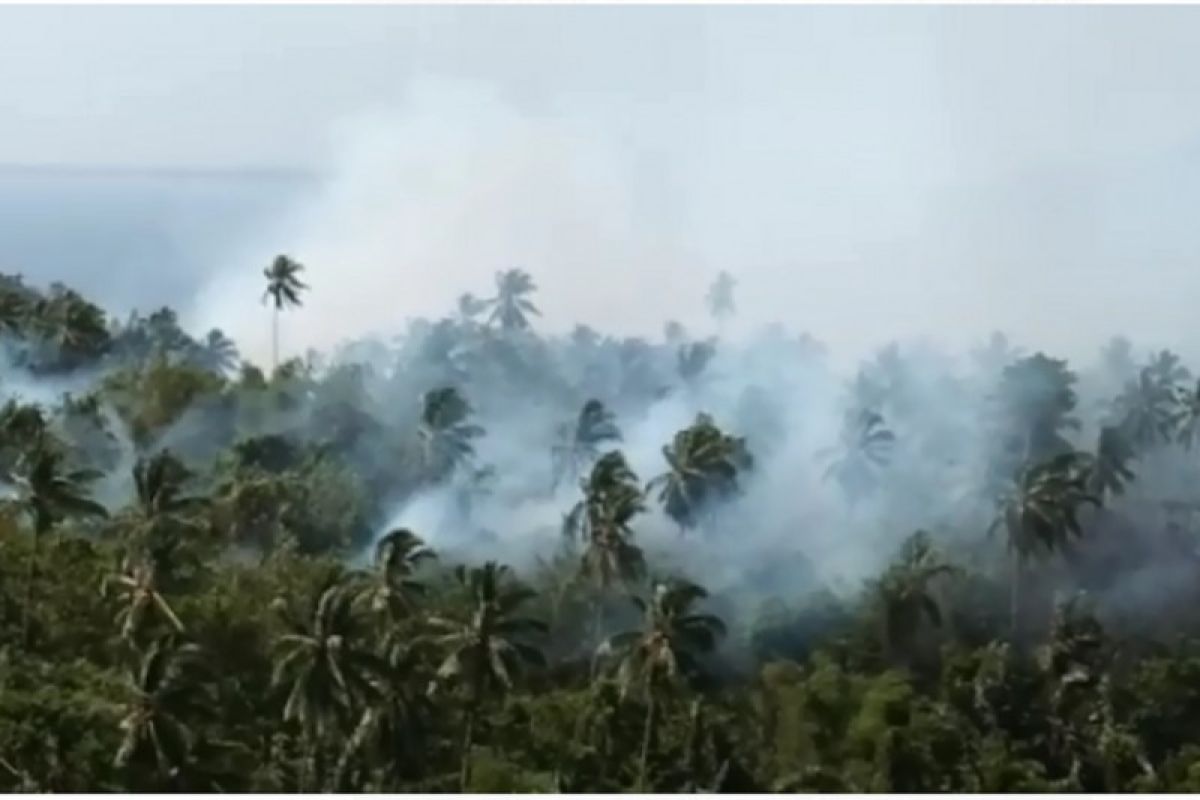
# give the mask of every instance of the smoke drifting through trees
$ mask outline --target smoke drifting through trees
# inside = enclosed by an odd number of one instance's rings
[[[530,272],[502,269],[479,301],[453,303],[439,320],[414,320],[398,338],[349,341],[335,351],[283,359],[270,376],[243,360],[221,330],[191,337],[168,308],[119,323],[65,286],[44,291],[7,277],[0,289],[8,368],[0,420],[3,466],[11,481],[10,525],[29,517],[34,542],[65,526],[118,550],[120,565],[104,582],[120,635],[149,662],[175,657],[168,641],[141,642],[149,628],[190,636],[188,616],[173,605],[172,594],[218,564],[365,563],[373,554],[382,567],[365,596],[376,613],[398,615],[413,602],[413,559],[428,546],[441,566],[501,562],[541,587],[552,615],[578,614],[579,624],[550,626],[543,642],[554,658],[623,663],[619,685],[643,693],[645,733],[633,783],[646,783],[663,688],[681,657],[689,674],[746,675],[768,653],[810,653],[857,603],[880,619],[882,658],[918,673],[939,668],[931,643],[942,637],[1009,637],[1017,645],[1052,634],[1054,599],[1086,591],[1099,618],[1117,635],[1157,636],[1195,624],[1197,470],[1193,378],[1172,352],[1142,353],[1117,339],[1080,369],[1037,351],[1028,356],[998,335],[963,359],[923,346],[890,344],[850,373],[833,368],[815,337],[773,326],[740,340],[697,340],[670,325],[663,340],[612,337],[580,325],[567,335],[539,332],[537,284]],[[480,619],[437,622],[465,648],[443,654],[445,674],[466,675],[464,753],[473,749],[477,720],[497,712],[517,673],[543,663],[522,641],[493,643],[505,672],[471,678]],[[333,580],[313,595],[309,612],[293,609],[281,677],[303,695],[328,637],[361,637],[352,586]],[[289,704],[282,721],[300,726],[306,757],[298,786],[342,785],[365,743],[340,753],[339,766],[321,765],[335,711]],[[36,644],[46,633],[34,611],[42,557],[34,546],[24,557],[21,639]],[[458,578],[482,609],[494,607],[510,582],[495,565]],[[704,646],[686,657],[659,648],[692,640],[675,625],[703,630]],[[722,619],[701,623],[687,609],[702,598]],[[650,592],[641,633],[627,599]],[[458,782],[472,783],[472,758],[463,755]],[[353,694],[327,702],[355,709],[367,699]],[[117,762],[128,765],[142,746],[132,740]],[[274,308],[262,307],[259,324],[272,326]],[[302,327],[306,308],[297,307],[287,321]],[[347,660],[376,657],[349,649]]]

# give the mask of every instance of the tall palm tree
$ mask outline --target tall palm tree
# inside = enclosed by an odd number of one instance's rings
[[[529,328],[528,315],[540,315],[540,312],[528,297],[537,287],[529,274],[519,269],[511,269],[505,271],[497,272],[495,278],[497,295],[486,302],[493,309],[488,321],[491,325],[498,323],[503,331],[524,330]]]
[[[648,482],[647,492],[659,488],[658,498],[667,514],[679,525],[681,530],[693,528],[712,511],[716,503],[739,492],[738,476],[754,464],[743,439],[727,435],[717,427],[709,415],[699,414],[692,426],[678,432],[670,445],[663,447],[662,451],[670,470]]]
[[[376,544],[374,554],[375,570],[369,582],[359,596],[359,600],[368,604],[372,612],[394,621],[412,612],[415,599],[424,594],[425,587],[413,577],[413,573],[419,568],[422,562],[435,557],[433,552],[425,547],[423,541],[410,530],[401,528],[388,532]]]
[[[101,586],[102,596],[117,595],[122,603],[114,621],[119,625],[121,638],[132,642],[147,624],[147,617],[151,613],[159,617],[176,633],[184,633],[184,626],[170,605],[158,589],[155,569],[152,563],[131,561],[127,557],[122,564],[119,572],[114,575],[106,576]]]
[[[644,617],[640,629],[617,633],[603,644],[598,655],[602,659],[617,658],[617,680],[623,697],[634,691],[640,692],[646,711],[639,764],[638,791],[644,791],[649,753],[653,736],[658,696],[665,688],[695,679],[700,673],[700,656],[713,650],[725,632],[724,623],[714,615],[694,612],[693,606],[708,596],[702,587],[686,581],[656,584],[652,598],[648,601],[636,596],[630,597]]]
[[[270,302],[273,308],[272,331],[272,341],[273,369],[279,367],[279,314],[282,309],[302,306],[301,293],[309,288],[298,276],[305,270],[304,266],[285,255],[278,255],[271,265],[263,270],[267,285],[262,298],[264,302]]]
[[[435,634],[430,642],[447,653],[430,688],[432,694],[445,684],[457,684],[464,692],[464,717],[460,790],[466,792],[470,777],[470,758],[477,715],[488,697],[505,693],[512,687],[515,674],[526,666],[544,666],[544,655],[527,640],[532,635],[546,633],[546,626],[538,620],[516,615],[520,607],[536,595],[532,590],[510,579],[508,568],[491,561],[468,571],[463,565],[455,569],[455,578],[470,600],[465,614],[459,618],[431,617],[426,622]]]
[[[735,309],[734,297],[733,293],[737,282],[726,271],[722,270],[718,274],[709,288],[706,299],[710,312],[719,323],[723,322],[734,313]]]
[[[1114,401],[1113,408],[1117,423],[1128,442],[1139,449],[1146,450],[1171,439],[1174,419],[1177,413],[1175,405],[1178,395],[1178,386],[1172,382],[1168,372],[1148,366],[1140,371],[1137,379],[1128,383],[1125,389]]]
[[[1100,433],[1095,456],[1090,473],[1089,489],[1097,498],[1102,498],[1106,495],[1118,495],[1124,492],[1126,484],[1135,478],[1135,474],[1128,464],[1137,456],[1130,445],[1125,432],[1120,428],[1113,426],[1103,426]]]
[[[989,528],[989,533],[1004,527],[1008,548],[1013,557],[1013,573],[1011,585],[1011,616],[1015,635],[1019,616],[1019,590],[1023,568],[1031,558],[1051,555],[1068,547],[1072,539],[1081,537],[1083,533],[1077,514],[1081,507],[1088,504],[1098,507],[1101,500],[1089,489],[1091,462],[1085,454],[1070,452],[1028,466],[1020,471],[1006,495],[999,502],[997,515]]]
[[[896,438],[894,433],[887,428],[882,415],[869,409],[849,412],[845,418],[838,446],[821,451],[817,456],[831,460],[824,474],[825,479],[836,479],[852,502],[876,488],[879,481],[879,472],[890,465],[892,452]]]
[[[377,656],[358,644],[359,627],[348,586],[332,583],[321,590],[305,616],[296,615],[281,597],[274,604],[290,631],[277,639],[279,654],[272,676],[272,686],[287,688],[287,697],[282,718],[301,727],[306,745],[305,772],[307,789],[320,788],[324,779],[322,750],[334,732],[346,724],[361,705],[378,695],[376,680],[383,670]]]
[[[898,652],[911,643],[923,619],[936,627],[942,627],[942,612],[932,591],[932,584],[940,577],[950,575],[957,570],[943,560],[934,547],[928,533],[919,530],[904,542],[898,562],[885,571],[879,582],[879,592],[884,611],[884,632],[885,646],[892,652]]]
[[[426,462],[435,480],[442,480],[474,455],[472,440],[484,435],[484,430],[481,426],[471,423],[472,407],[455,387],[444,387],[426,393],[424,397],[419,431],[424,447]]]
[[[557,440],[552,450],[554,476],[553,489],[564,479],[573,479],[597,457],[599,447],[609,442],[621,441],[621,432],[615,421],[615,415],[598,400],[590,399],[585,403],[573,425],[566,424],[559,426]]]
[[[1071,450],[1070,442],[1063,437],[1067,430],[1079,430],[1079,420],[1072,415],[1077,401],[1074,385],[1076,377],[1064,360],[1049,358],[1040,352],[1012,363],[1003,370],[1000,385],[994,399],[998,407],[1002,437],[1017,443],[1003,467],[1005,474],[1028,461],[1038,461]]]
[[[394,783],[401,777],[404,767],[403,758],[417,753],[413,748],[421,732],[423,715],[429,711],[428,699],[419,691],[414,690],[414,678],[421,666],[419,642],[410,642],[392,632],[382,642],[382,674],[377,682],[378,695],[363,707],[357,723],[345,742],[329,786],[331,791],[346,791],[350,770],[356,758],[364,759],[368,767],[376,765],[383,775]]]
[[[595,636],[599,636],[603,594],[618,584],[630,585],[645,574],[645,562],[642,550],[632,543],[633,533],[630,527],[631,520],[645,509],[644,496],[635,473],[631,471],[621,451],[611,451],[598,460],[588,479],[581,484],[584,496],[565,519],[564,528],[568,533],[581,535],[587,545],[580,564],[580,574],[591,581],[600,591],[596,606]]]
[[[120,725],[123,737],[113,763],[120,769],[132,769],[139,773],[148,765],[170,786],[177,780],[192,754],[196,739],[189,725],[212,715],[213,699],[203,679],[207,675],[202,665],[199,648],[193,644],[178,644],[168,637],[156,640],[147,648],[130,677],[130,695]]]
[[[33,524],[33,536],[27,568],[25,602],[23,613],[23,641],[29,645],[31,611],[33,604],[40,543],[43,536],[61,521],[71,517],[103,517],[107,515],[106,509],[87,495],[86,486],[100,476],[92,470],[69,470],[64,467],[62,453],[56,448],[40,441],[22,456],[8,481],[18,490],[14,506],[30,518]]]

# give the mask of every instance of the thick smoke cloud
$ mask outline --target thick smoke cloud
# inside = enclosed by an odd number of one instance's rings
[[[378,77],[349,104],[329,100],[356,75],[390,62],[357,61],[343,73],[325,55],[294,125],[247,137],[246,152],[302,163],[322,176],[237,233],[173,302],[197,331],[220,326],[255,363],[268,361],[270,330],[260,271],[280,251],[307,265],[305,306],[283,315],[283,345],[291,355],[409,331],[412,320],[449,315],[460,292],[490,295],[493,271],[518,265],[538,280],[539,333],[562,337],[581,324],[615,337],[658,338],[666,320],[679,320],[697,339],[717,330],[703,306],[706,284],[720,268],[736,277],[738,310],[702,383],[685,390],[673,376],[672,350],[661,349],[652,368],[673,390],[655,402],[621,407],[612,387],[628,374],[623,364],[583,383],[618,411],[630,463],[644,481],[663,469],[660,447],[702,410],[751,442],[760,463],[725,521],[742,546],[735,554],[685,541],[657,511],[638,527],[642,543],[716,587],[804,585],[804,575],[763,573],[778,564],[807,564],[817,583],[852,583],[879,570],[900,540],[917,527],[936,526],[997,445],[986,421],[992,389],[961,356],[993,329],[1005,329],[1022,347],[1067,357],[1087,371],[1109,335],[1127,333],[1143,349],[1169,345],[1193,363],[1200,354],[1183,336],[1200,282],[1191,266],[1200,252],[1187,212],[1197,192],[1195,148],[1200,118],[1189,100],[1194,69],[1188,10],[643,9],[408,12],[420,36],[383,27],[377,40],[412,44],[393,86]],[[534,398],[520,384],[479,380],[465,388],[490,434],[479,444],[479,460],[497,468],[497,484],[475,509],[495,538],[464,531],[452,487],[405,500],[388,522],[410,524],[440,548],[490,552],[527,566],[557,542],[557,525],[578,492],[570,485],[547,497],[549,435],[578,410],[579,397]],[[836,442],[856,365],[892,339],[904,342],[907,411],[896,419],[899,469],[885,495],[850,508],[815,454]],[[1120,384],[1083,391],[1080,447],[1094,442],[1097,409]],[[380,405],[409,411],[430,380],[395,381]],[[802,330],[829,346],[828,362],[784,356]],[[246,94],[269,120],[280,111],[257,78]],[[381,47],[348,21],[341,47]],[[303,14],[280,26],[298,39],[319,38]],[[300,68],[270,72],[283,87],[314,76]],[[223,129],[213,151],[228,152],[236,138]],[[755,408],[752,391],[766,397],[773,414]],[[1014,64],[1014,39],[1027,55]]]

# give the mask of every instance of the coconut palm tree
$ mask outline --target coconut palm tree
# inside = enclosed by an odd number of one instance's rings
[[[197,349],[197,359],[201,366],[222,375],[227,375],[237,370],[240,361],[239,354],[235,343],[217,328],[209,331]]]
[[[1117,423],[1128,442],[1139,449],[1148,450],[1171,439],[1173,423],[1177,413],[1175,406],[1178,388],[1175,384],[1170,382],[1169,374],[1148,366],[1140,371],[1137,380],[1129,382],[1124,390],[1113,403],[1113,410]]]
[[[150,766],[169,787],[175,783],[192,755],[197,739],[190,726],[195,722],[212,716],[213,699],[203,680],[206,676],[199,648],[193,644],[176,644],[172,637],[157,639],[145,650],[130,677],[129,695],[120,724],[122,740],[113,762],[120,769],[130,769],[139,774]]]
[[[1152,379],[1158,384],[1172,386],[1187,382],[1191,377],[1190,371],[1182,365],[1180,357],[1176,354],[1168,350],[1163,350],[1154,356],[1147,368],[1151,371]]]
[[[484,428],[470,422],[472,407],[455,387],[444,387],[424,394],[419,433],[423,442],[426,463],[434,480],[440,480],[448,476],[459,466],[474,456],[472,440],[484,435]]]
[[[309,288],[298,276],[305,270],[304,266],[285,255],[278,255],[271,265],[263,270],[267,285],[262,297],[263,302],[270,302],[273,308],[272,329],[272,365],[274,369],[279,367],[279,314],[284,308],[302,306],[301,293]]]
[[[415,599],[424,594],[425,587],[412,576],[423,562],[435,557],[433,552],[425,547],[423,541],[410,530],[402,528],[388,532],[376,543],[374,555],[375,569],[368,583],[357,599],[368,604],[372,612],[393,621],[413,612]]]
[[[9,399],[0,409],[0,468],[3,475],[9,475],[24,455],[44,446],[58,446],[53,441],[54,437],[49,428],[49,422],[42,408],[37,405],[19,402],[15,399]]]
[[[933,546],[929,534],[919,530],[904,542],[898,562],[889,567],[879,581],[878,588],[884,611],[884,642],[890,652],[897,652],[910,645],[923,619],[936,627],[942,626],[942,612],[932,591],[932,585],[938,578],[954,574],[957,569],[944,561]]]
[[[597,658],[606,661],[615,658],[617,665],[617,681],[623,698],[637,691],[647,707],[639,763],[638,791],[644,791],[649,753],[653,736],[658,699],[663,690],[697,678],[700,672],[700,656],[713,650],[725,631],[724,623],[714,615],[694,612],[693,606],[708,595],[702,587],[686,581],[656,584],[650,601],[636,596],[630,598],[643,616],[642,627],[613,635],[601,647]]]
[[[590,399],[585,403],[573,425],[566,424],[559,426],[557,440],[552,450],[554,479],[552,488],[556,488],[563,479],[573,479],[597,457],[599,447],[606,443],[621,441],[621,433],[615,421],[615,415],[598,400]]]
[[[1176,441],[1182,445],[1184,449],[1190,451],[1195,444],[1200,440],[1200,381],[1197,381],[1195,387],[1191,389],[1181,387],[1177,389],[1176,404],[1176,411],[1172,419]]]
[[[21,336],[28,317],[29,306],[25,297],[21,293],[5,288],[0,288],[0,332],[15,336]]]
[[[345,742],[330,783],[330,791],[348,791],[347,781],[356,758],[362,759],[368,769],[375,769],[396,786],[403,773],[405,757],[416,754],[414,746],[418,743],[423,719],[430,710],[428,699],[419,691],[414,690],[414,677],[421,665],[418,647],[395,636],[387,636],[382,647],[384,673],[377,683],[379,694],[368,704],[364,705],[357,723]]]
[[[730,436],[721,431],[708,414],[699,414],[692,426],[678,432],[670,445],[664,446],[662,451],[670,470],[648,482],[647,491],[659,490],[658,498],[667,514],[679,525],[681,530],[693,528],[711,511],[717,502],[732,496],[739,490],[738,475],[754,465],[743,439]]]
[[[377,680],[384,669],[379,659],[367,649],[360,647],[357,636],[360,626],[353,609],[352,596],[346,585],[329,583],[317,595],[305,616],[295,614],[282,597],[273,603],[290,631],[277,639],[279,653],[272,676],[272,685],[288,690],[282,718],[301,727],[306,745],[305,780],[308,789],[320,787],[324,780],[323,750],[333,733],[348,723],[358,709],[378,695]]]
[[[716,354],[716,346],[714,341],[709,340],[698,342],[686,343],[679,346],[677,353],[677,371],[681,380],[687,385],[693,385],[702,374]]]
[[[61,521],[71,517],[102,517],[107,515],[106,509],[87,495],[86,486],[100,476],[92,470],[70,470],[65,468],[62,453],[45,439],[40,440],[21,457],[8,482],[16,488],[17,496],[12,502],[16,509],[30,518],[33,525],[33,537],[27,566],[25,604],[23,611],[23,640],[28,647],[30,632],[30,613],[33,606],[40,543],[43,536]]]
[[[716,321],[722,323],[735,312],[734,293],[736,282],[726,271],[722,270],[718,274],[709,288],[706,299],[710,312]]]
[[[479,568],[456,567],[455,574],[458,584],[466,593],[469,604],[460,618],[433,616],[426,621],[433,634],[430,642],[446,654],[430,687],[431,695],[447,684],[459,686],[464,692],[464,716],[460,791],[467,791],[470,777],[470,760],[476,718],[484,702],[491,696],[501,695],[511,689],[515,675],[525,667],[544,665],[544,655],[528,641],[529,636],[546,633],[546,626],[540,621],[516,615],[520,607],[535,596],[533,591],[510,579],[508,568],[489,561]]]
[[[580,484],[585,497],[571,510],[564,523],[564,531],[571,535],[579,535],[586,543],[580,566],[580,575],[591,582],[599,591],[596,602],[595,637],[599,637],[604,595],[616,585],[630,585],[645,574],[645,560],[641,549],[632,543],[633,533],[630,527],[631,520],[645,509],[644,496],[635,473],[631,470],[620,451],[612,451],[598,460],[588,479]]]
[[[191,477],[190,471],[169,450],[165,449],[149,458],[139,458],[133,469],[136,502],[129,515],[131,524],[130,539],[136,550],[143,551],[155,561],[155,568],[160,569],[168,565],[158,562],[158,557],[174,550],[181,532],[198,530],[200,523],[193,515],[209,506],[208,498],[184,494],[184,486]]]
[[[1129,465],[1136,455],[1123,430],[1113,426],[1103,426],[1100,433],[1095,456],[1090,473],[1089,490],[1097,497],[1102,498],[1106,495],[1118,495],[1124,492],[1125,485],[1136,477]]]
[[[117,596],[122,605],[115,618],[122,639],[132,642],[145,627],[149,615],[160,617],[174,633],[184,633],[184,626],[174,611],[158,589],[155,569],[152,563],[132,561],[126,557],[118,574],[106,576],[101,586],[101,594],[106,597]]]
[[[505,271],[497,272],[495,278],[497,294],[485,303],[493,310],[488,320],[489,324],[498,324],[504,331],[525,330],[529,328],[528,315],[540,315],[540,312],[528,297],[537,288],[529,274],[519,269],[511,269]]]
[[[33,328],[40,340],[52,350],[44,360],[54,367],[68,369],[102,356],[112,343],[104,311],[86,300],[76,292],[58,284],[53,284],[48,296],[38,300],[31,306],[29,316]]]
[[[1019,613],[1019,594],[1022,571],[1027,562],[1036,557],[1052,555],[1070,546],[1071,540],[1082,536],[1083,532],[1077,516],[1080,508],[1088,504],[1098,507],[1101,501],[1089,488],[1091,461],[1086,454],[1070,452],[1028,466],[1019,472],[1011,487],[998,504],[998,514],[989,528],[989,533],[1004,527],[1008,548],[1013,557],[1013,575],[1011,585],[1011,615],[1015,634]]]
[[[879,473],[890,465],[892,452],[896,438],[894,433],[887,428],[882,415],[873,410],[850,411],[845,417],[838,446],[820,451],[817,456],[830,462],[824,473],[824,479],[836,479],[852,502],[877,487],[879,480]]]
[[[1074,388],[1076,377],[1063,360],[1049,358],[1040,352],[1012,363],[1002,371],[1000,385],[994,397],[999,413],[1000,432],[1003,438],[1013,440],[1016,444],[1003,467],[1006,473],[1028,461],[1038,461],[1073,449],[1063,434],[1069,430],[1078,430],[1080,423],[1073,415],[1077,400]]]

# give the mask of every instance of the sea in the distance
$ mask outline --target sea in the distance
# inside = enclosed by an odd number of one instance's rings
[[[124,314],[136,308],[145,312],[166,304],[184,308],[210,275],[259,229],[286,213],[315,179],[301,173],[275,172],[154,170],[54,167],[0,166],[0,272],[22,274],[31,285],[44,286],[55,281],[63,282],[114,313]]]

